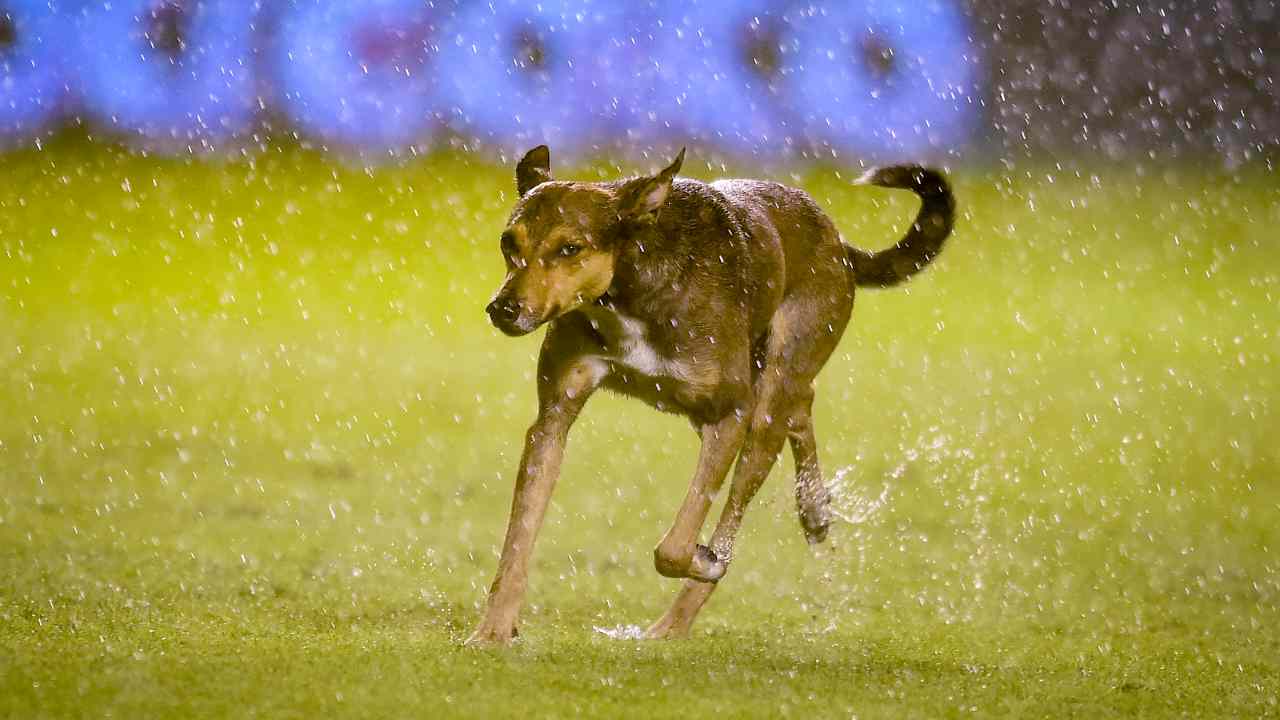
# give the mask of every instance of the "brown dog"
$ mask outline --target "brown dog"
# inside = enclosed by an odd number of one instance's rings
[[[938,253],[954,222],[954,200],[945,178],[936,170],[901,166],[870,171],[858,182],[912,190],[923,199],[916,222],[893,248],[873,254],[845,245],[831,221],[806,193],[772,182],[727,179],[709,184],[675,177],[685,153],[655,176],[596,183],[552,181],[549,148],[540,145],[527,153],[515,170],[519,198],[500,241],[509,274],[487,309],[494,325],[508,335],[523,335],[549,322],[537,368],[539,412],[527,435],[506,536],[484,618],[468,643],[507,643],[514,637],[533,545],[558,474],[567,433],[591,394],[602,386],[689,418],[703,440],[695,474],[672,526],[655,549],[655,567],[663,576],[688,579],[669,610],[646,631],[651,638],[683,637],[730,563],[743,514],[789,437],[797,470],[796,495],[801,523],[811,544],[824,540],[830,522],[829,497],[821,476],[810,412],[815,377],[837,345],[850,316],[856,285],[889,286],[919,271]],[[697,542],[710,506],[735,458],[737,462],[729,497],[707,546]]]

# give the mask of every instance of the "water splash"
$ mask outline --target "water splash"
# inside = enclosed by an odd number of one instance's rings
[[[597,633],[604,635],[614,640],[640,640],[644,639],[644,628],[637,625],[619,625],[612,627],[593,626],[593,630]]]
[[[831,496],[831,511],[833,516],[851,525],[861,525],[874,518],[887,503],[891,492],[891,481],[899,480],[906,471],[906,464],[900,464],[890,474],[888,480],[882,484],[879,494],[873,497],[870,493],[846,481],[855,466],[847,466],[837,470],[828,486],[828,490]]]

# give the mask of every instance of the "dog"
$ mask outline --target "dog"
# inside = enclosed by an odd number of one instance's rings
[[[588,399],[601,386],[690,419],[702,441],[694,476],[673,523],[654,551],[655,568],[663,576],[686,580],[670,608],[644,632],[648,638],[683,638],[730,564],[743,514],[789,439],[796,468],[796,497],[800,522],[810,544],[824,541],[831,521],[830,498],[821,476],[811,413],[815,377],[836,347],[851,315],[856,286],[892,286],[923,269],[938,254],[954,226],[955,198],[943,173],[917,165],[873,169],[854,182],[915,191],[922,203],[914,223],[894,247],[873,253],[846,245],[830,219],[804,191],[755,179],[704,182],[676,177],[685,157],[684,150],[658,174],[608,182],[567,182],[552,179],[548,147],[531,149],[516,166],[517,201],[499,241],[508,274],[486,309],[493,326],[509,336],[521,336],[547,324],[537,366],[538,414],[526,434],[507,531],[485,614],[468,644],[507,644],[515,637],[533,546],[559,472],[567,434]],[[711,505],[735,459],[734,475],[723,511],[707,545],[697,542]]]

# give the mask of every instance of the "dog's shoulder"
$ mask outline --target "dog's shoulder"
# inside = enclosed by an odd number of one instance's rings
[[[715,184],[687,178],[676,178],[663,211],[661,223],[666,231],[688,236],[705,234],[733,238],[741,237],[746,229],[741,223],[742,216],[734,202],[718,189]]]
[[[728,207],[732,202],[716,187],[716,183],[709,183],[701,180],[689,178],[676,178],[672,185],[672,192],[667,202],[676,205]]]

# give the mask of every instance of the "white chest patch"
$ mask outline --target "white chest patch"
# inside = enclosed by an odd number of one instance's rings
[[[602,309],[590,314],[591,323],[606,341],[607,353],[601,358],[646,376],[680,379],[686,375],[682,364],[661,355],[648,338],[649,327],[644,321],[609,310]]]
[[[668,374],[665,371],[670,364],[660,356],[647,337],[647,327],[642,321],[619,315],[623,331],[617,342],[618,362],[642,374],[655,376]]]

